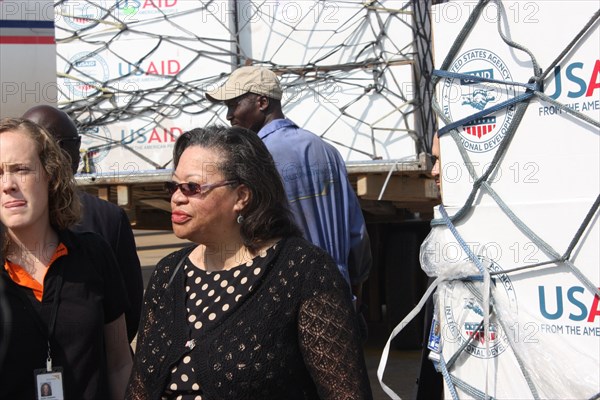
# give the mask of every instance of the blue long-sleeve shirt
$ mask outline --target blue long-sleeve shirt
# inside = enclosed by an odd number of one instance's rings
[[[300,128],[289,119],[277,119],[264,126],[258,134],[269,150],[281,175],[291,208],[296,222],[303,231],[307,240],[324,249],[333,257],[346,281],[353,286],[367,280],[372,262],[369,239],[361,209],[355,193],[348,180],[344,162],[339,152],[332,146],[313,133]]]

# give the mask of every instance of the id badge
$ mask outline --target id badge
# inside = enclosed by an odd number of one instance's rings
[[[439,353],[441,350],[441,345],[440,341],[441,339],[440,330],[440,325],[437,319],[437,315],[434,314],[432,321],[427,347],[433,352]]]
[[[34,370],[36,388],[37,400],[64,400],[62,367],[54,367],[51,372],[44,368]]]

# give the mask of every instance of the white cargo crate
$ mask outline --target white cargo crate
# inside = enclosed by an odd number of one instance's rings
[[[153,169],[169,169],[173,142],[160,139],[153,132],[171,132],[175,137],[184,131],[211,123],[228,124],[225,107],[205,101],[203,93],[218,84],[241,63],[252,62],[273,68],[280,76],[285,90],[283,103],[286,116],[336,146],[347,162],[417,160],[415,109],[414,56],[412,22],[407,1],[355,2],[329,2],[313,1],[291,2],[165,0],[116,2],[67,0],[57,7],[58,73],[61,100],[58,104],[74,114],[79,124],[91,128],[82,130],[84,147],[89,150],[97,173],[113,174],[127,164],[124,174],[145,173]]]
[[[559,102],[589,118],[593,123],[586,122],[559,109],[555,103],[533,97],[510,144],[487,183],[477,191],[472,203],[466,202],[473,189],[474,179],[468,171],[468,163],[480,177],[494,158],[516,116],[515,105],[458,126],[456,140],[448,133],[441,139],[442,201],[451,217],[463,208],[465,214],[455,222],[458,233],[489,272],[495,273],[490,301],[493,306],[487,332],[477,328],[485,313],[484,301],[468,287],[482,288],[482,283],[468,284],[454,269],[471,267],[471,275],[479,275],[468,255],[445,225],[435,227],[420,253],[426,268],[449,276],[438,290],[437,305],[441,329],[441,354],[446,362],[460,352],[449,370],[455,384],[446,386],[446,399],[456,388],[459,398],[477,398],[485,394],[498,398],[590,398],[600,393],[600,313],[598,291],[600,285],[599,252],[600,230],[596,203],[600,190],[600,25],[597,19],[565,57],[561,58],[538,89]],[[525,93],[526,88],[509,84],[474,82],[469,75],[526,84],[535,73],[534,64],[526,53],[509,46],[498,33],[498,24],[508,38],[530,50],[542,71],[547,69],[599,9],[597,1],[543,2],[503,1],[504,13],[499,25],[496,1],[487,4],[477,21],[471,21],[471,31],[446,70],[465,75],[442,78],[436,87],[441,114],[451,123]],[[437,6],[433,9],[435,64],[440,67],[477,4],[473,1],[456,1]],[[558,260],[567,250],[589,211],[591,217],[568,260]]]

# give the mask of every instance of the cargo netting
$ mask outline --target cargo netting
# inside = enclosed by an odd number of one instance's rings
[[[531,101],[538,100],[555,107],[567,118],[577,123],[576,127],[586,134],[598,136],[600,120],[558,101],[544,93],[544,88],[554,77],[555,68],[569,56],[580,43],[596,33],[600,19],[600,9],[590,15],[588,22],[581,26],[565,48],[556,49],[554,60],[542,68],[532,51],[510,38],[510,26],[502,1],[482,0],[474,5],[467,21],[456,38],[439,70],[434,70],[434,84],[443,85],[453,80],[463,85],[476,83],[480,87],[517,86],[523,88],[522,93],[461,119],[451,120],[440,104],[441,99],[434,95],[432,106],[445,126],[439,130],[439,136],[448,135],[452,137],[473,184],[465,202],[451,216],[442,204],[437,209],[441,217],[432,221],[432,230],[421,248],[421,266],[428,275],[435,279],[419,303],[393,331],[384,350],[378,371],[378,377],[383,388],[392,399],[399,399],[396,393],[382,381],[391,341],[421,310],[429,296],[435,296],[437,321],[444,319],[451,310],[439,306],[441,297],[451,296],[462,308],[477,315],[477,321],[468,320],[470,336],[449,356],[435,349],[431,358],[443,377],[448,395],[456,400],[461,395],[476,399],[493,399],[488,390],[499,385],[511,386],[522,380],[527,392],[526,398],[598,398],[598,354],[588,354],[565,340],[558,343],[547,336],[537,335],[534,342],[523,341],[524,327],[533,327],[535,317],[522,311],[516,312],[516,298],[505,295],[504,285],[512,285],[509,278],[520,274],[521,279],[536,280],[524,274],[534,271],[568,275],[579,285],[573,290],[590,295],[597,307],[600,290],[593,281],[598,275],[596,258],[593,274],[582,272],[575,260],[576,255],[597,229],[600,195],[590,200],[581,198],[583,209],[577,212],[578,217],[572,222],[574,233],[564,245],[564,251],[548,240],[549,232],[529,226],[514,208],[515,204],[508,203],[493,187],[500,166],[509,153],[518,128]],[[452,67],[463,45],[479,19],[484,18],[484,10],[491,4],[496,11],[497,29],[504,45],[523,55],[532,69],[530,82],[499,80],[457,72]],[[544,261],[517,264],[508,269],[501,269],[493,259],[487,259],[473,250],[473,243],[468,243],[458,231],[457,226],[466,227],[484,197],[497,209],[510,226],[544,254]],[[509,109],[513,113],[506,134],[481,175],[461,140],[459,129],[470,122]],[[493,356],[483,364],[481,375],[464,380],[455,375],[455,369],[463,366],[481,342],[482,355],[492,351],[490,343],[499,337],[501,332],[510,333],[505,335],[515,369],[511,371],[512,382],[501,381],[490,372],[500,364]],[[439,247],[448,245],[459,250],[460,255],[452,259],[440,257]],[[547,215],[548,227],[559,230],[558,215]],[[471,236],[475,231],[501,229],[491,224],[472,226]],[[585,365],[596,365],[585,371],[575,368],[575,364]],[[556,181],[556,190],[564,190],[562,182]],[[465,324],[465,310],[458,324]],[[536,343],[535,352],[529,343]],[[540,204],[550,200],[538,199]]]
[[[55,5],[58,54],[59,104],[81,127],[88,156],[92,158],[112,148],[124,148],[153,168],[164,169],[172,162],[170,157],[154,157],[135,144],[144,141],[137,132],[169,127],[176,120],[183,131],[203,124],[226,123],[224,107],[204,100],[204,92],[218,85],[238,66],[252,64],[272,68],[280,77],[284,90],[283,111],[298,124],[316,133],[337,147],[346,160],[364,161],[408,158],[430,150],[436,119],[430,109],[432,58],[428,1],[279,1],[120,0],[108,1],[60,0]],[[101,127],[109,127],[114,133],[102,134]]]

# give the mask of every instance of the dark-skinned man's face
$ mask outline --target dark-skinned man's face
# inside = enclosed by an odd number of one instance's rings
[[[223,102],[227,107],[227,114],[226,118],[230,122],[232,126],[237,125],[251,130],[257,132],[264,126],[265,118],[265,113],[261,111],[261,96],[253,93],[248,93],[230,100]]]

